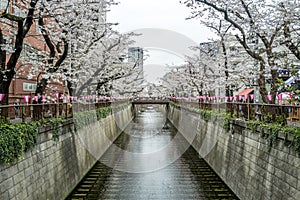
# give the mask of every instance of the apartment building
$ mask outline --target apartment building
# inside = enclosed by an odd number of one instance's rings
[[[29,76],[30,69],[34,66],[26,63],[25,60],[29,60],[28,56],[29,52],[44,52],[46,55],[49,50],[41,34],[37,19],[35,19],[29,31],[24,40],[23,49],[20,57],[17,64],[16,69],[16,73],[11,83],[9,91],[9,103],[13,103],[16,99],[20,99],[21,103],[24,103],[24,96],[29,96],[33,97],[36,89],[37,83],[38,74],[33,76]],[[17,30],[16,23],[5,19],[0,19],[0,26],[5,40],[12,48],[16,38],[15,34]],[[16,16],[22,17],[26,17],[27,13],[27,9],[23,6],[19,0],[11,1],[8,7],[8,12]],[[64,93],[64,83],[51,81],[46,91],[45,95],[49,97],[54,97],[55,93]],[[7,1],[1,0],[0,5],[0,12],[3,12],[7,7]],[[8,50],[6,62],[10,57],[11,55]]]

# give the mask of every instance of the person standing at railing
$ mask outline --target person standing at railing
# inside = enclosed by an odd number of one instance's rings
[[[284,103],[282,104],[283,108],[283,113],[287,119],[290,119],[290,115],[289,117],[290,114],[290,110],[291,111],[289,107],[284,105],[286,104]]]
[[[44,118],[51,118],[52,116],[52,114],[49,108],[44,114]]]
[[[16,99],[14,103],[15,117],[16,118],[20,117],[19,116],[20,110],[20,100],[18,99]]]

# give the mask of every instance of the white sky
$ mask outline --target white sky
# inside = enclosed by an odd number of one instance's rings
[[[179,3],[179,0],[120,0],[120,4],[116,6],[112,6],[107,15],[107,22],[120,23],[116,28],[121,32],[127,32],[145,28],[154,28],[165,29],[173,31],[183,35],[193,40],[196,44],[207,41],[212,37],[212,33],[207,28],[202,26],[196,19],[190,20],[184,19],[190,16],[190,9]],[[147,54],[151,56],[145,61],[144,68],[146,79],[151,82],[156,82],[158,78],[163,76],[166,71],[165,64],[178,64],[183,63],[182,59],[170,54],[168,56],[166,52],[152,50],[148,50]],[[162,67],[153,67],[153,65],[159,65]]]

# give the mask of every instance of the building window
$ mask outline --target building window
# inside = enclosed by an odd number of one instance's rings
[[[25,11],[16,6],[13,6],[14,15],[24,18],[26,17],[26,15]]]
[[[22,15],[21,14],[21,9],[19,7],[15,6],[13,6],[13,10],[15,15],[18,16]]]
[[[37,86],[37,84],[29,83],[23,83],[23,90],[26,91],[35,91]]]
[[[5,1],[1,0],[0,5],[0,10],[2,10],[6,9],[7,5],[7,1],[3,0]]]
[[[233,52],[237,51],[236,47],[229,47],[230,51]]]
[[[36,31],[38,34],[42,34],[42,31],[40,26],[39,25],[38,20],[35,21],[36,27]]]

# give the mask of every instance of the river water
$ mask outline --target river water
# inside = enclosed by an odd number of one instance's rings
[[[199,158],[197,153],[166,119],[165,113],[161,106],[142,106],[136,114],[136,116],[126,129],[95,165],[67,199],[93,199],[98,200],[119,199],[138,200],[142,199],[146,200],[151,199],[223,199],[238,199],[203,159]]]

